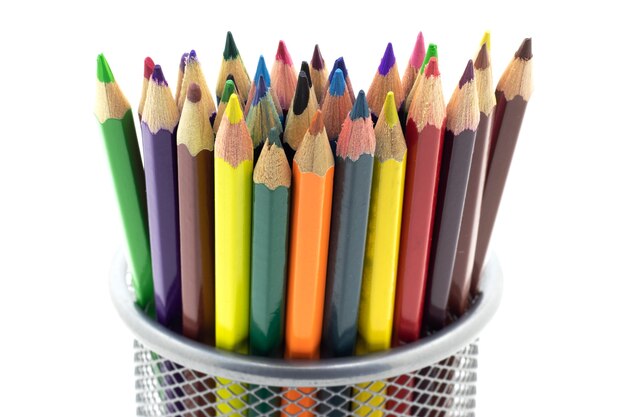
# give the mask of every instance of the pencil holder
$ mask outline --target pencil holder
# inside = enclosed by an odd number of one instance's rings
[[[292,415],[367,416],[474,416],[478,360],[478,335],[498,308],[502,287],[502,274],[497,260],[493,257],[484,270],[480,290],[467,313],[442,330],[417,342],[375,354],[346,358],[301,361],[245,356],[219,350],[193,341],[167,330],[146,315],[136,306],[127,281],[127,267],[123,257],[118,254],[113,263],[110,285],[113,301],[121,317],[135,337],[134,352],[137,416],[288,416]]]

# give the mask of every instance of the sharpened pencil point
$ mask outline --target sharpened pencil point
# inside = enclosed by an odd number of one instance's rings
[[[107,61],[103,54],[99,54],[97,60],[97,77],[100,82],[106,83],[110,83],[115,81],[114,77]]]
[[[320,51],[319,46],[317,43],[314,48],[313,56],[312,57],[311,61],[311,65],[314,69],[318,70],[322,70],[324,67],[324,61]]]
[[[360,90],[356,99],[353,107],[350,113],[350,117],[353,121],[359,118],[363,118],[365,119],[369,117],[370,113],[364,90]]]
[[[313,87],[312,86],[312,81],[309,66],[307,62],[306,61],[302,61],[300,71],[305,73],[306,76],[308,81],[309,88]]]
[[[316,135],[320,133],[324,130],[324,123],[323,116],[321,112],[322,111],[318,109],[315,114],[311,122],[311,124],[308,130],[311,135]]]
[[[197,56],[196,51],[192,49],[189,54],[189,59],[196,60],[197,60]]]
[[[461,88],[467,83],[470,81],[474,80],[474,70],[473,61],[470,59],[467,64],[463,74],[459,82],[459,88]]]
[[[224,86],[224,87],[221,98],[224,102],[229,103],[230,97],[230,96],[236,92],[236,88],[235,83],[231,80],[227,80]]]
[[[154,69],[154,65],[155,65],[151,57],[146,57],[144,60],[144,77],[145,79],[149,79]]]
[[[416,43],[415,43],[413,51],[410,58],[410,64],[413,68],[417,69],[421,68],[426,52],[425,47],[424,38],[422,32],[420,31],[417,37]]]
[[[271,82],[270,75],[265,62],[264,57],[263,55],[260,55],[257,66],[256,72],[254,78],[255,85],[256,84],[258,84],[259,78],[261,76],[263,76],[265,80],[266,86],[269,87],[271,86]]]
[[[294,97],[293,108],[293,112],[297,115],[302,114],[306,108],[309,101],[309,92],[310,90],[309,81],[304,71],[301,71],[298,76],[298,80]]]
[[[437,45],[432,43],[430,43],[428,48],[423,62],[420,71],[420,73],[424,73],[425,68],[428,63],[430,62],[430,58],[434,57],[438,59],[438,52]]]
[[[438,60],[436,57],[432,57],[428,63],[424,74],[427,78],[435,76],[435,77],[440,76],[440,73],[438,67]]]
[[[399,122],[399,118],[395,102],[394,92],[390,91],[387,94],[381,113],[384,115],[384,119],[387,125],[392,128]]]
[[[151,77],[153,81],[157,82],[160,85],[168,86],[167,82],[165,79],[162,69],[160,65],[155,65],[154,68],[153,72]]]
[[[483,70],[489,67],[490,62],[487,44],[483,43],[478,54],[474,63],[474,65],[475,69],[479,70]]]
[[[344,79],[348,77],[348,74],[343,57],[339,57],[335,61],[332,69],[329,76],[329,82],[332,83],[332,79],[336,70],[341,69],[343,73],[344,77]]]
[[[481,41],[481,45],[485,44],[488,52],[492,51],[491,50],[491,36],[489,31],[485,31],[485,32]]]
[[[226,81],[232,81],[236,88],[236,85],[234,77],[232,74],[228,74],[228,77],[227,75]]]
[[[239,100],[237,94],[232,94],[229,99],[224,115],[227,117],[228,121],[232,124],[238,124],[243,118],[243,114]]]
[[[272,127],[269,132],[268,136],[268,140],[270,144],[275,146],[279,148],[282,148],[282,143],[280,138],[280,134],[277,128],[276,127]]]
[[[338,68],[335,72],[335,76],[332,77],[332,80],[330,85],[329,90],[330,95],[335,96],[343,96],[346,86],[344,75],[342,70]]]
[[[532,38],[527,38],[526,37],[515,54],[515,58],[521,59],[526,61],[530,60],[533,56],[532,51]]]
[[[190,54],[186,52],[182,54],[179,65],[179,70],[182,72],[184,72],[186,67],[187,60],[189,55]]]
[[[201,90],[199,85],[197,83],[193,82],[189,85],[187,93],[187,98],[190,102],[195,103],[199,102],[202,96]]]
[[[223,55],[224,60],[231,60],[235,59],[239,56],[239,52],[234,40],[232,33],[228,30],[225,45]]]
[[[378,68],[379,75],[386,76],[389,71],[395,64],[396,60],[392,44],[388,42],[385,52]]]
[[[287,65],[293,65],[291,57],[283,40],[280,40],[276,54],[276,59],[281,61]]]
[[[256,89],[253,101],[253,105],[258,105],[261,99],[262,99],[266,96],[267,92],[267,88],[265,83],[265,79],[263,75],[261,75],[258,82],[256,86]]]

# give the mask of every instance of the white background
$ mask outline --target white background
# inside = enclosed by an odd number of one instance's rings
[[[226,31],[232,30],[249,72],[253,74],[260,52],[271,66],[278,39],[284,39],[296,63],[310,59],[314,43],[319,43],[327,64],[343,54],[355,89],[367,89],[387,42],[392,40],[402,72],[419,29],[428,42],[437,42],[446,98],[462,73],[466,60],[474,55],[484,30],[491,30],[494,73],[496,81],[524,37],[534,37],[535,90],[528,107],[493,241],[505,273],[505,294],[497,316],[482,335],[478,407],[480,416],[622,415],[625,366],[623,343],[625,296],[625,146],[624,26],[617,11],[601,0],[583,8],[570,1],[566,9],[552,9],[549,2],[493,2],[409,2],[401,8],[391,2],[350,4],[342,1],[252,5],[240,4],[229,11],[227,2],[204,2],[198,10],[191,2],[15,2],[0,9],[0,245],[0,362],[0,415],[133,415],[132,338],[112,308],[108,290],[108,268],[123,238],[99,127],[92,113],[97,53],[104,52],[121,87],[136,110],[141,86],[143,57],[149,55],[163,65],[166,77],[174,86],[180,53],[195,47],[210,84],[214,88]]]

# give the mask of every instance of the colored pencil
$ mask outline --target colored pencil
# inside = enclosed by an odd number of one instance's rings
[[[231,32],[228,30],[223,55],[223,60],[220,69],[216,90],[218,105],[222,98],[222,93],[229,74],[233,76],[240,95],[243,100],[247,99],[251,85],[250,79]],[[245,101],[244,103],[240,103],[240,105],[245,105]]]
[[[139,121],[141,121],[143,110],[145,103],[146,95],[149,83],[150,78],[152,74],[154,67],[154,61],[149,57],[144,58],[144,76],[142,85],[142,89],[139,103],[138,107],[138,111]]]
[[[324,116],[324,120],[333,148],[336,148],[336,141],[341,131],[341,127],[346,116],[352,108],[353,103],[347,90],[345,81],[342,70],[338,68],[335,71],[330,87],[326,93],[326,97],[323,102],[322,108],[322,112]]]
[[[324,88],[324,92],[329,91],[332,80],[337,69],[341,69],[345,80],[346,87],[352,103],[355,101],[355,97],[350,77],[349,77],[343,56],[335,60],[333,67],[329,73],[329,77],[326,83]],[[326,95],[324,95],[320,105],[321,107],[325,99]]]
[[[474,255],[476,250],[476,240],[478,232],[478,225],[486,172],[486,165],[488,153],[488,142],[491,130],[493,111],[495,107],[495,97],[492,82],[492,71],[487,42],[483,42],[474,64],[475,81],[478,95],[480,118],[476,135],[476,140],[463,211],[463,215],[455,261],[449,302],[448,306],[452,314],[459,316],[466,311],[468,304]]]
[[[408,96],[412,88],[419,73],[426,54],[424,39],[421,30],[418,34],[412,53],[402,78],[402,87],[405,99]]]
[[[429,331],[438,331],[447,324],[448,303],[464,205],[480,114],[477,89],[474,79],[473,61],[469,60],[462,76],[448,104],[446,114],[446,127],[441,162],[435,222],[433,232],[429,279],[424,307],[425,321]]]
[[[148,225],[145,178],[131,107],[114,78],[113,74],[104,56],[100,53],[97,63],[96,104],[94,112],[100,125],[110,168],[125,236],[127,259],[138,306],[150,314],[154,314],[154,293]]]
[[[280,106],[284,116],[286,116],[288,111],[296,89],[297,78],[292,59],[283,40],[279,41],[275,59],[271,72],[271,78],[274,90],[278,98]]]
[[[148,89],[141,125],[145,162],[147,202],[155,297],[157,322],[175,331],[180,331],[182,316],[180,270],[179,221],[178,188],[176,150],[176,130],[179,119],[179,113],[174,99],[162,72],[160,65],[155,65]]]
[[[253,78],[251,86],[244,110],[244,117],[248,115],[250,107],[254,99],[254,95],[256,94],[256,87],[261,76],[265,77],[264,78],[266,87],[274,103],[276,109],[280,108],[279,102],[275,92],[271,87],[271,80],[270,75],[265,62],[263,55],[261,55],[258,62],[254,78]],[[282,110],[278,113],[282,123],[283,117]]]
[[[238,91],[236,86],[233,80],[227,80],[224,86],[221,97],[223,97],[218,106],[217,114],[214,121],[214,132],[218,132],[227,106],[230,100],[231,95],[235,95],[239,97]]]
[[[191,50],[188,56],[184,72],[184,76],[181,86],[182,93],[177,102],[179,112],[182,112],[182,107],[185,102],[188,89],[190,84],[195,82],[200,87],[202,96],[201,102],[210,121],[212,124],[216,116],[216,108],[212,93],[209,88],[204,76],[200,63],[198,60],[195,50]]]
[[[419,85],[426,67],[426,66],[432,57],[438,58],[438,52],[437,45],[431,43],[428,47],[419,71],[417,75],[409,93],[405,98],[404,105],[404,111],[408,114],[413,101],[413,99],[419,87]]]
[[[439,71],[436,58],[431,58],[410,110],[406,127],[407,159],[403,203],[401,241],[400,241],[394,319],[394,346],[415,341],[419,338],[421,326],[423,301],[428,271],[428,263],[434,216],[445,119],[445,107]]]
[[[325,95],[326,91],[324,88],[326,81],[328,77],[328,72],[326,68],[325,62],[322,56],[318,45],[316,43],[314,50],[310,63],[311,71],[311,81],[313,85],[318,103],[321,108],[321,103]]]
[[[182,299],[183,311],[183,335],[213,345],[215,332],[214,323],[215,304],[214,249],[214,182],[213,178],[214,156],[214,136],[206,110],[202,88],[194,82],[190,83],[182,110],[177,137],[180,237]]]
[[[266,87],[264,77],[261,75],[258,83],[252,105],[246,119],[246,123],[253,142],[254,154],[255,163],[259,156],[264,143],[269,134],[270,129],[274,128],[278,129],[279,134],[282,133],[282,125],[277,110],[271,97]]]
[[[301,71],[298,77],[297,87],[286,118],[285,125],[285,130],[283,136],[283,140],[286,145],[285,151],[290,162],[291,162],[305,135],[318,108],[317,101],[311,89],[309,80],[305,72]]]
[[[252,177],[253,154],[252,141],[244,121],[242,109],[237,95],[232,93],[215,141],[215,195],[220,197],[215,199],[215,234],[216,238],[215,273],[215,292],[216,348],[245,354],[248,350],[250,287],[251,213]],[[245,387],[222,378],[217,378],[219,386],[228,386],[217,390],[218,402],[217,409],[220,414],[232,413],[245,407]]]
[[[396,60],[392,44],[388,43],[384,54],[367,93],[367,98],[372,114],[372,119],[375,121],[380,113],[384,104],[389,91],[393,92],[397,109],[399,109],[404,100],[404,94]]]
[[[304,72],[306,76],[308,83],[310,91],[310,96],[314,97],[316,99],[316,103],[317,103],[317,99],[315,94],[315,90],[313,86],[311,75],[311,73],[309,65],[307,61],[302,61],[301,63],[300,72]]]
[[[480,215],[476,252],[473,268],[471,292],[475,294],[478,290],[480,275],[485,261],[499,206],[503,193],[506,181],[528,101],[532,93],[532,43],[531,38],[526,38],[522,43],[511,62],[500,79],[496,88],[496,105],[491,136],[488,164]]]
[[[334,160],[323,123],[322,113],[318,110],[302,142],[295,155],[293,163],[293,174],[288,288],[287,303],[285,357],[292,359],[318,359],[321,339],[327,261],[333,190]],[[302,393],[309,394],[313,393],[313,388],[299,388],[299,391],[289,391],[285,393],[287,406],[283,415],[293,415],[299,413],[303,416],[313,416],[314,412],[302,410],[314,406],[314,400],[309,397],[303,397]]]
[[[185,68],[189,54],[188,52],[184,52],[181,57],[179,64],[179,69],[178,73],[176,89],[175,94],[175,100],[177,104],[179,99],[181,95],[186,93],[182,92],[182,85],[184,77]]]

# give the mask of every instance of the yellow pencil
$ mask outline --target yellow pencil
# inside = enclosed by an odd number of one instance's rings
[[[393,92],[388,92],[375,128],[376,144],[364,267],[359,312],[357,350],[358,355],[389,349],[391,344],[394,308],[396,274],[401,227],[403,196],[407,149],[396,109]],[[383,407],[387,385],[382,381],[377,381],[369,385],[360,385],[355,396],[355,411],[356,415],[382,416],[383,412],[374,410],[370,407]]]
[[[247,129],[237,94],[231,94],[215,143],[215,220],[216,254],[215,265],[216,344],[217,348],[245,354],[248,348],[250,283],[251,205],[253,154],[252,140]],[[245,397],[239,396],[245,391],[244,387],[218,377],[218,384],[225,387],[217,390],[218,400],[217,408],[219,414],[230,414],[245,407]]]

